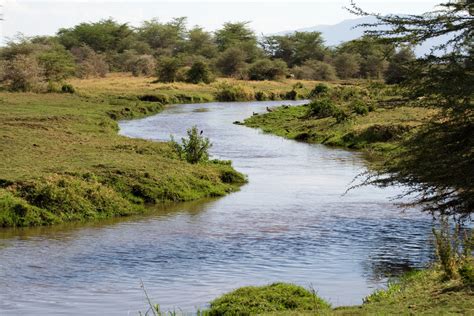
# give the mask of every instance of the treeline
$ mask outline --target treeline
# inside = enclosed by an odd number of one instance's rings
[[[137,76],[156,76],[160,82],[184,81],[194,83],[209,83],[217,77],[228,77],[250,80],[274,80],[286,77],[315,80],[328,80],[357,78],[384,79],[391,84],[403,80],[403,64],[415,58],[412,50],[407,47],[398,48],[392,44],[383,43],[367,36],[332,47],[326,47],[320,32],[296,32],[291,34],[259,37],[248,27],[248,22],[225,23],[222,28],[212,33],[197,26],[188,29],[185,18],[176,18],[166,24],[155,20],[145,21],[137,28],[108,19],[93,23],[82,23],[71,28],[60,29],[55,36],[19,37],[0,49],[0,81],[8,90],[23,91],[42,89],[55,89],[56,84],[71,76],[83,78],[104,76],[109,72],[130,72]]]

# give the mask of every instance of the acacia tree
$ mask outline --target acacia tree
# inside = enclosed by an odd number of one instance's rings
[[[418,130],[414,135],[404,142],[401,153],[393,155],[377,172],[371,173],[364,183],[382,186],[401,184],[408,188],[406,195],[416,194],[415,203],[433,214],[446,215],[453,215],[459,218],[467,218],[474,210],[474,107],[472,98],[474,93],[473,43],[474,25],[474,4],[472,0],[466,0],[440,4],[437,10],[420,15],[391,15],[385,16],[365,12],[353,3],[349,10],[358,15],[371,15],[376,17],[378,22],[362,26],[370,28],[366,33],[389,43],[418,45],[431,38],[445,35],[449,39],[443,44],[433,48],[431,53],[412,62],[406,78],[402,83],[407,97],[418,105],[436,109],[438,114]]]

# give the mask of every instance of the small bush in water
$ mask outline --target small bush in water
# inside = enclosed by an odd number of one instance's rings
[[[178,144],[171,135],[171,143],[174,149],[180,158],[192,164],[194,164],[205,161],[208,161],[209,156],[208,151],[212,145],[209,139],[201,135],[203,131],[199,132],[196,126],[194,126],[187,130],[188,139],[184,138],[181,139],[182,143]]]

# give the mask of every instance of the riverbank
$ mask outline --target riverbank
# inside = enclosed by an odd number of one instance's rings
[[[129,74],[111,74],[105,78],[95,79],[70,79],[74,93],[49,93],[45,94],[0,92],[0,227],[35,226],[130,215],[143,212],[147,204],[193,200],[201,198],[221,196],[236,190],[246,181],[243,175],[234,170],[228,162],[212,161],[204,164],[192,165],[178,159],[169,144],[127,138],[118,135],[118,120],[142,117],[160,112],[169,103],[198,103],[218,100],[229,101],[240,101],[262,99],[298,98],[307,94],[314,82],[296,85],[294,80],[278,82],[256,82],[221,79],[209,85],[177,83],[166,84],[154,82],[153,78],[133,77]],[[183,125],[183,131],[190,127]]]
[[[209,310],[203,313],[210,315],[298,315],[469,315],[474,312],[474,292],[472,286],[460,279],[445,281],[442,272],[435,268],[425,270],[410,272],[388,285],[386,290],[378,290],[364,299],[364,303],[360,305],[343,307],[331,308],[329,304],[317,296],[315,292],[294,285],[281,283],[262,287],[249,287],[238,289],[222,296],[213,301]]]
[[[283,106],[271,109],[269,113],[249,117],[243,122],[245,126],[262,129],[265,133],[270,133],[290,139],[311,143],[317,143],[350,149],[362,150],[366,153],[368,158],[376,158],[397,150],[400,141],[416,128],[436,113],[426,108],[418,107],[414,104],[409,104],[400,97],[397,92],[381,85],[372,85],[368,83],[360,83],[352,86],[330,85],[331,86],[321,85],[322,92],[318,91],[313,92],[314,101],[310,104],[294,107]]]

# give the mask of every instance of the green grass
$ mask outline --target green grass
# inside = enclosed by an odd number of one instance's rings
[[[309,105],[289,107],[284,106],[276,108],[271,112],[247,118],[244,122],[246,126],[261,129],[265,132],[300,141],[323,144],[352,149],[362,149],[369,153],[380,155],[393,150],[397,147],[399,141],[404,137],[405,133],[415,128],[431,116],[433,112],[424,108],[414,107],[377,108],[365,115],[350,114],[348,120],[339,122],[333,117],[320,118],[308,116]]]
[[[270,285],[257,287],[253,286],[243,287],[222,296],[211,302],[210,309],[206,311],[205,315],[255,315],[268,312],[275,312],[286,311],[301,312],[308,311],[319,312],[330,308],[329,304],[315,295],[314,293],[296,285],[284,283],[275,283]]]
[[[74,88],[75,94],[45,94],[0,92],[0,227],[49,225],[64,222],[79,221],[137,214],[145,211],[146,205],[170,201],[187,201],[207,197],[218,197],[235,190],[246,181],[243,175],[235,171],[230,164],[215,161],[193,165],[181,161],[168,143],[159,143],[119,136],[117,120],[141,117],[157,113],[170,103],[195,103],[215,101],[223,87],[238,86],[245,90],[250,100],[263,95],[280,98],[293,90],[297,80],[250,82],[222,78],[209,85],[180,83],[155,83],[153,78],[133,77],[128,74],[111,74],[105,78],[83,79],[72,79],[68,81]],[[298,85],[297,91],[300,96],[307,94],[315,83],[309,81]]]
[[[434,268],[421,271],[410,272],[396,281],[390,283],[387,289],[376,291],[365,299],[362,305],[332,308],[329,304],[309,291],[296,285],[281,283],[260,287],[243,287],[222,296],[213,301],[209,310],[202,314],[219,315],[280,315],[284,316],[297,315],[474,315],[474,293],[473,288],[465,284],[460,280],[444,281],[442,272]]]
[[[117,122],[113,119],[138,117],[159,112],[163,107],[162,103],[141,101],[131,97],[124,98],[114,95],[103,96],[98,94],[84,95],[16,93],[0,93],[0,226],[23,226],[48,225],[68,221],[78,221],[136,214],[144,211],[146,204],[170,201],[185,201],[208,197],[221,196],[236,189],[247,180],[227,163],[213,162],[192,165],[179,160],[168,143],[159,143],[119,136]]]

